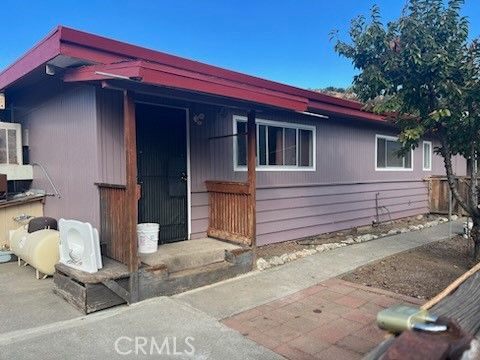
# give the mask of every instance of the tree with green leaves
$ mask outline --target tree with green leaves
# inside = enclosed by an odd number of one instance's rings
[[[359,74],[354,77],[353,89],[369,110],[385,114],[396,124],[400,131],[399,140],[402,144],[402,153],[418,146],[420,139],[424,136],[433,136],[440,141],[434,151],[443,157],[448,182],[452,195],[473,220],[472,238],[474,242],[474,257],[478,257],[480,249],[480,213],[478,197],[476,160],[480,147],[480,52],[478,39],[470,40],[468,19],[460,14],[464,0],[409,0],[398,20],[384,24],[381,19],[379,7],[373,6],[369,20],[362,16],[352,19],[348,42],[341,40],[337,31],[332,34],[335,41],[335,50],[341,55],[351,60]],[[461,155],[468,159],[468,195],[461,194],[452,167],[452,156]]]

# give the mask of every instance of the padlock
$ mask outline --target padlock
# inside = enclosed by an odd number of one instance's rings
[[[447,325],[435,324],[437,317],[431,314],[426,310],[402,305],[398,305],[380,311],[377,315],[377,323],[380,328],[392,333],[397,334],[405,330],[416,330],[432,332],[439,332],[447,330]]]

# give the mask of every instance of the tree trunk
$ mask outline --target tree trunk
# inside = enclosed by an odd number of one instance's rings
[[[470,235],[473,241],[474,245],[474,255],[473,255],[475,262],[476,260],[477,262],[480,249],[480,219],[474,218],[472,218],[473,224],[473,226],[471,230]]]
[[[444,161],[448,183],[452,194],[459,204],[469,215],[472,218],[473,224],[470,234],[470,236],[474,244],[474,253],[473,255],[475,262],[478,258],[480,247],[480,212],[478,206],[478,192],[476,186],[477,175],[473,164],[471,164],[470,175],[470,188],[468,194],[468,198],[466,199],[462,197],[458,190],[458,184],[453,173],[452,164],[452,154],[445,138],[441,138],[442,146],[441,151]],[[472,148],[472,155],[476,154],[474,148]],[[471,156],[473,157],[472,161],[475,161],[476,156]]]
[[[447,155],[443,155],[445,164],[447,181],[451,192],[454,198],[458,203],[469,215],[473,217],[476,213],[475,209],[472,208],[471,204],[472,202],[468,199],[464,199],[460,193],[458,189],[458,182],[455,175],[453,174],[452,167],[451,158]]]
[[[473,218],[480,218],[480,213],[479,209],[475,205],[477,202],[470,199],[465,199],[459,192],[458,187],[458,183],[453,173],[452,162],[452,155],[449,146],[447,142],[444,138],[441,138],[442,145],[441,152],[444,159],[444,165],[445,165],[447,181],[449,185],[452,194],[454,198],[463,209]],[[467,195],[472,196],[472,192],[471,190]],[[473,194],[473,196],[476,196],[476,188]],[[475,186],[475,184],[470,184],[470,186]]]

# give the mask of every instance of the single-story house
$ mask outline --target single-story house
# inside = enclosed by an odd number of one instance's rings
[[[71,218],[89,222],[99,228],[108,255],[137,269],[135,229],[137,222],[159,222],[161,243],[209,237],[260,246],[428,212],[428,188],[425,177],[444,174],[443,159],[434,153],[435,139],[427,138],[406,157],[397,157],[397,131],[384,117],[362,110],[362,104],[248,75],[60,26],[0,74],[0,90],[7,106],[0,114],[0,172],[6,172],[10,180],[26,183],[30,188],[61,194],[45,199],[44,212],[47,216]],[[466,171],[466,159],[454,158],[455,173],[463,176]],[[19,162],[22,156],[31,164],[42,164],[32,168]]]

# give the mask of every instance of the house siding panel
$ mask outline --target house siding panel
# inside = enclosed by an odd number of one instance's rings
[[[383,125],[342,119],[323,119],[292,113],[279,112],[270,114],[258,113],[257,118],[275,121],[298,123],[316,126],[316,171],[289,172],[285,171],[272,172],[262,171],[257,172],[257,241],[259,245],[305,237],[371,223],[375,216],[375,193],[379,193],[379,205],[387,207],[392,219],[428,212],[428,188],[424,178],[433,174],[437,175],[445,173],[441,156],[433,155],[432,172],[422,171],[422,146],[414,150],[414,171],[375,171],[375,134],[395,135],[391,128]],[[205,180],[247,181],[247,171],[233,171],[233,137],[219,137],[233,134],[233,115],[247,115],[238,111],[231,111],[221,107],[184,103],[173,103],[173,105],[187,107],[190,113],[191,205],[191,239],[205,237],[208,224],[208,196],[205,186]],[[123,183],[124,176],[123,137],[121,130],[121,99],[114,93],[100,90],[102,94],[97,95],[99,125],[98,123],[99,172],[98,181],[105,182]],[[458,175],[466,173],[464,158],[456,158],[453,165]],[[192,119],[199,114],[204,114],[203,122],[196,122]],[[380,220],[390,219],[384,209]],[[168,104],[168,100],[160,100]]]
[[[347,183],[373,181],[392,181],[421,179],[432,174],[444,174],[443,159],[434,153],[432,172],[422,171],[422,147],[414,149],[414,171],[375,171],[375,134],[390,135],[394,137],[395,133],[391,128],[381,124],[376,124],[358,121],[332,118],[324,119],[293,113],[270,114],[258,113],[257,118],[275,121],[305,124],[315,126],[317,143],[316,156],[316,171],[257,171],[257,187],[284,185]],[[193,153],[201,149],[202,153],[195,156],[202,159],[197,163],[192,156],[192,190],[197,191],[205,190],[204,179],[210,179],[244,181],[246,177],[246,171],[233,171],[233,145],[234,137],[228,137],[217,139],[208,139],[214,137],[231,134],[233,130],[233,114],[246,115],[245,113],[231,112],[224,114],[220,111],[205,113],[205,121],[201,126],[192,125],[191,134],[198,137],[196,142],[191,144]],[[454,161],[454,168],[458,174],[465,173],[466,161],[457,157]],[[207,158],[210,162],[205,166]],[[210,151],[205,155],[205,149]]]
[[[208,225],[208,216],[209,210],[208,203],[208,194],[205,192],[192,192],[191,199],[191,238],[196,239],[205,237]]]
[[[320,233],[340,230],[355,226],[369,224],[376,219],[376,196],[379,204],[379,220],[383,221],[403,217],[407,214],[420,214],[428,212],[428,183],[421,181],[403,183],[392,182],[386,183],[369,183],[358,185],[354,185],[301,187],[293,188],[280,195],[270,189],[259,189],[257,205],[257,244],[260,245],[292,239],[290,234],[295,234],[296,238],[312,236]],[[273,189],[279,191],[283,189]]]
[[[337,223],[333,222],[330,223],[301,228],[294,228],[283,230],[285,231],[271,233],[257,236],[257,242],[258,246],[296,239],[328,233],[359,226],[363,226],[369,224],[370,216],[364,217],[355,217],[350,220],[345,220]],[[412,216],[426,212],[421,209],[412,209],[414,210],[402,211],[395,213],[395,218],[401,218],[409,216]]]
[[[297,123],[316,126],[316,170],[295,172],[287,171],[257,171],[257,244],[261,245],[300,238],[370,224],[376,217],[375,196],[378,192],[379,205],[387,208],[380,208],[379,215],[382,221],[420,214],[428,213],[428,183],[423,179],[429,176],[444,174],[443,158],[433,154],[432,171],[423,171],[421,146],[414,150],[413,171],[375,171],[375,134],[396,135],[391,128],[383,125],[340,119],[322,119],[296,114],[276,113],[272,114],[258,113],[257,118],[275,121]],[[205,120],[200,126],[191,122],[192,151],[192,238],[205,236],[208,220],[208,196],[204,184],[205,180],[246,181],[246,171],[233,171],[233,137],[211,139],[233,133],[233,115],[246,115],[240,112],[230,112],[210,107],[196,107],[195,113],[205,113]],[[457,156],[454,160],[454,169],[459,176],[466,173],[466,161]]]
[[[50,96],[37,103],[28,103],[22,104],[22,110],[18,118],[29,131],[30,159],[32,163],[43,164],[62,196],[60,199],[56,197],[50,197],[46,199],[44,211],[45,215],[57,218],[71,218],[89,222],[95,226],[99,226],[99,206],[98,191],[94,183],[97,178],[97,142],[95,91],[94,87],[82,86],[62,86],[58,91],[50,92],[44,88],[43,92]],[[35,166],[32,188],[37,189],[42,189],[49,193],[53,192],[52,187],[39,167]]]
[[[110,90],[97,89],[96,93],[97,109],[97,124],[98,138],[97,136],[98,145],[99,159],[98,182],[112,184],[125,185],[126,181],[125,166],[124,136],[123,131],[123,99],[122,92]]]

